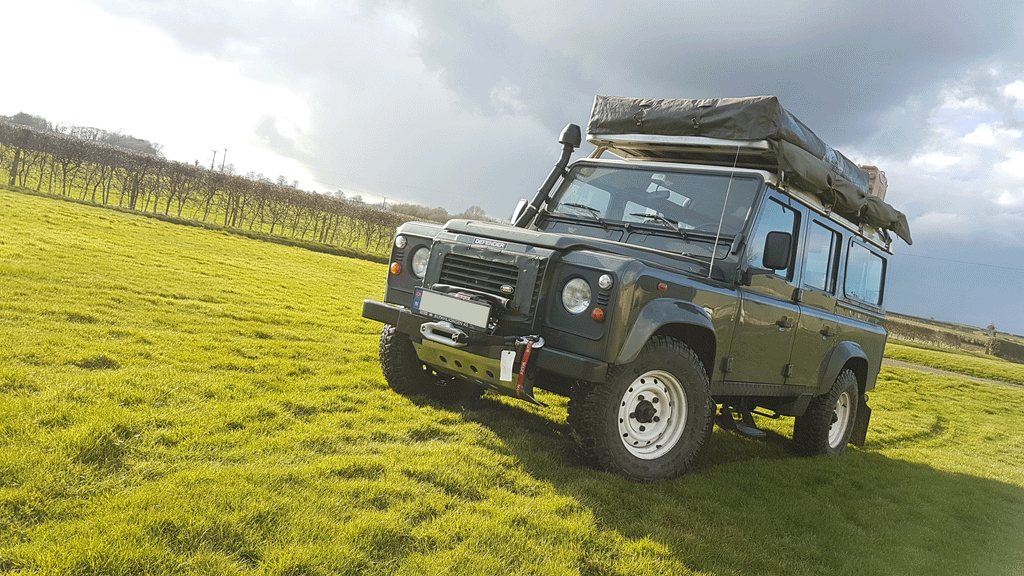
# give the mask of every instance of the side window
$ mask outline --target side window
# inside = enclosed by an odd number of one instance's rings
[[[851,242],[848,257],[844,286],[846,296],[874,305],[880,305],[882,300],[882,288],[884,284],[885,262],[881,257],[859,244]]]
[[[794,239],[792,246],[796,246],[796,232],[799,221],[797,211],[769,197],[764,204],[758,222],[755,227],[747,257],[747,264],[753,267],[762,268],[766,238],[769,232],[778,231],[790,233]],[[793,280],[793,268],[792,263],[786,271],[780,270],[776,273],[788,280]]]
[[[806,244],[807,250],[803,270],[803,283],[807,286],[831,294],[835,293],[840,241],[839,234],[816,221],[812,221],[809,227]]]

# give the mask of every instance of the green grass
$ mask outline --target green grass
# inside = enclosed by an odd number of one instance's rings
[[[932,367],[961,374],[1015,384],[1024,385],[1024,365],[1014,363],[989,356],[979,357],[978,355],[896,343],[891,341],[886,344],[885,356],[893,359]]]
[[[335,245],[285,234],[280,227],[273,235],[269,231],[269,224],[251,228],[226,226],[219,223],[224,219],[211,217],[205,222],[198,219],[190,219],[188,212],[179,217],[172,213],[166,215],[162,212],[138,211],[112,204],[97,204],[75,195],[67,196],[48,192],[8,186],[0,183],[0,190],[4,190],[63,201],[86,206],[101,206],[105,209],[122,213],[138,215],[176,224],[233,234],[253,239],[335,255],[362,259],[382,263],[389,262],[391,245],[387,244],[381,250],[377,250],[375,245],[367,248],[360,242],[355,242],[350,246]]]
[[[765,421],[770,438],[758,443],[716,430],[710,451],[696,472],[671,482],[641,486],[582,466],[572,455],[562,398],[543,394],[549,409],[489,396],[470,407],[450,408],[394,395],[382,381],[376,355],[378,325],[360,318],[361,299],[382,295],[385,266],[49,199],[0,190],[0,573],[27,574],[796,574],[1020,574],[1024,569],[1024,427],[1018,415],[1024,392],[908,370],[884,369],[872,402],[874,413],[868,445],[839,458],[798,459],[786,452],[792,423]]]

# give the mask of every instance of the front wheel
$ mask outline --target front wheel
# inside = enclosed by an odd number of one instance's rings
[[[695,353],[683,343],[667,337],[655,337],[645,345],[634,362],[613,368],[605,384],[577,384],[570,399],[569,421],[575,441],[585,459],[603,469],[639,481],[661,480],[680,475],[689,470],[701,450],[709,441],[715,411],[705,370]]]
[[[857,412],[859,392],[858,380],[853,371],[847,368],[839,374],[828,393],[814,398],[803,415],[796,418],[794,426],[794,446],[797,453],[804,456],[812,456],[824,454],[835,455],[843,454],[850,439]]]
[[[379,348],[381,366],[384,377],[388,384],[395,392],[407,396],[424,395],[446,403],[462,402],[479,398],[484,392],[483,388],[452,376],[435,371],[420,361],[408,335],[400,332],[392,325],[385,325],[382,331]]]

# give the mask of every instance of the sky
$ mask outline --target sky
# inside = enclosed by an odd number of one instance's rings
[[[944,1],[734,1],[651,0],[633,5],[611,1],[452,0],[34,0],[5,7],[0,49],[6,55],[0,114],[31,113],[53,122],[118,130],[161,145],[167,159],[219,166],[226,159],[237,171],[296,181],[302,189],[359,195],[369,202],[413,202],[457,213],[476,204],[495,217],[509,216],[519,198],[532,197],[558,156],[558,133],[570,121],[585,127],[595,94],[661,98],[699,98],[772,94],[825,141],[858,163],[880,165],[889,179],[887,200],[909,217],[914,246],[896,241],[887,284],[888,310],[1024,334],[1024,4],[1018,0]]]

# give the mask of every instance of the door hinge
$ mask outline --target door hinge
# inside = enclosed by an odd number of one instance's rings
[[[787,378],[792,376],[794,369],[794,365],[792,364],[786,364],[783,371],[783,375]]]
[[[734,357],[728,357],[723,359],[722,371],[726,373],[732,372],[734,368]]]

